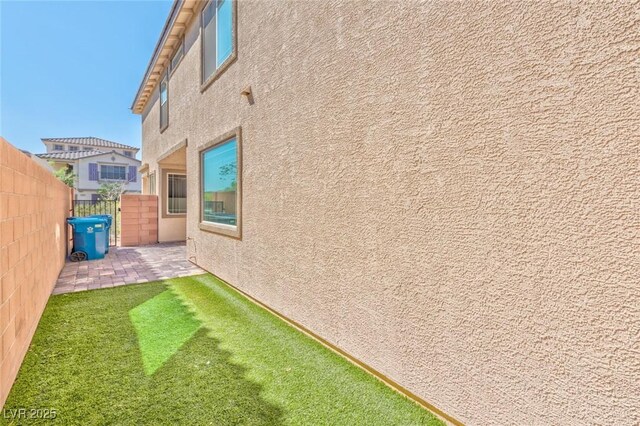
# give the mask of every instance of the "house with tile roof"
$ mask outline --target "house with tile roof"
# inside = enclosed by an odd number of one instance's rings
[[[35,155],[39,158],[48,161],[54,170],[65,168],[75,173],[77,177],[75,188],[75,196],[77,200],[98,200],[98,190],[102,184],[110,182],[124,182],[126,193],[141,193],[140,173],[140,161],[135,158],[139,148],[95,137],[79,137],[77,138],[45,138],[41,139],[46,147],[46,153]]]

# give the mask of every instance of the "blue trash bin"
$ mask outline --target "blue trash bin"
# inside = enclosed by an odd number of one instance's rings
[[[105,258],[105,240],[107,237],[106,227],[107,229],[107,220],[95,217],[71,217],[66,220],[73,228],[73,249],[70,258],[71,261],[76,262],[84,260],[92,260]]]
[[[108,214],[99,214],[95,215],[91,215],[87,217],[91,217],[104,219],[107,221],[106,234],[106,238],[105,240],[106,244],[105,249],[105,253],[109,253],[110,237],[110,231],[112,224],[112,215]]]

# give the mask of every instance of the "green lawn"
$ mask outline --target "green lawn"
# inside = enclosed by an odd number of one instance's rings
[[[392,390],[370,375],[263,309],[258,307],[211,275],[191,277],[51,297],[5,407],[5,411],[18,408],[51,408],[57,411],[56,423],[85,425],[102,424],[124,425],[129,424],[259,425],[274,424],[321,425],[442,425],[434,415]],[[0,423],[9,421],[0,415]]]

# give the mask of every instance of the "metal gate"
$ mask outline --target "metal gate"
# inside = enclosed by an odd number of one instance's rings
[[[72,215],[76,217],[84,217],[94,215],[112,215],[112,224],[110,234],[110,245],[117,246],[120,234],[120,219],[119,215],[120,209],[120,200],[73,200],[73,210]]]

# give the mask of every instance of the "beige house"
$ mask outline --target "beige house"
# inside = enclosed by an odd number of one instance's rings
[[[173,6],[131,109],[142,116],[144,193],[159,194],[159,241],[187,240],[189,259],[353,357],[458,423],[473,424],[635,424],[640,422],[640,366],[638,359],[640,304],[638,245],[638,104],[638,13],[634,2],[349,2],[221,1],[208,3],[177,0]]]

